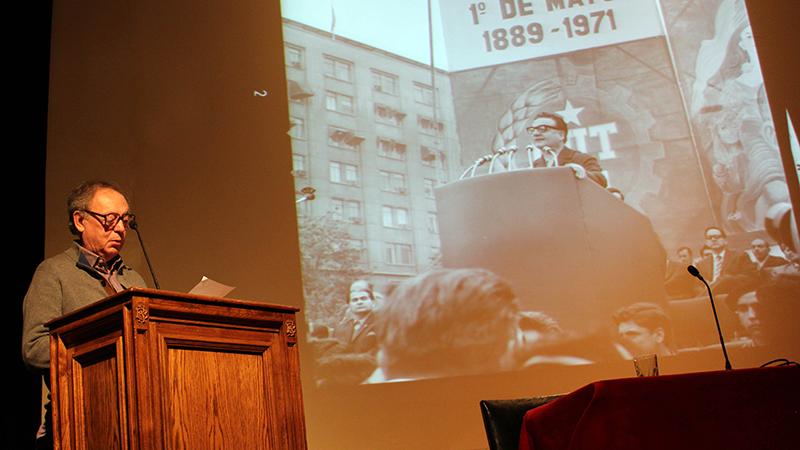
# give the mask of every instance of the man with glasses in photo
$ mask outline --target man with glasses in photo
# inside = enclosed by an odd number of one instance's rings
[[[535,146],[542,152],[542,156],[533,162],[534,167],[570,167],[578,179],[588,178],[603,187],[607,187],[607,181],[602,172],[602,168],[596,158],[587,154],[566,147],[568,131],[568,126],[562,117],[556,114],[545,112],[541,112],[536,116],[527,129]]]
[[[61,254],[48,258],[37,267],[23,303],[23,322],[22,353],[24,362],[29,368],[42,374],[48,384],[50,356],[49,331],[44,323],[108,296],[132,287],[147,287],[142,277],[122,261],[120,253],[124,245],[128,227],[135,217],[130,213],[127,199],[115,185],[102,181],[83,182],[71,192],[67,200],[70,232],[77,237],[73,244]],[[37,435],[37,448],[49,448],[52,444],[48,401],[46,418]]]
[[[747,254],[728,248],[726,233],[720,228],[713,225],[704,230],[705,246],[710,250],[710,254],[697,263],[697,267],[701,274],[719,294],[726,293],[737,283],[752,281],[757,278],[757,270],[755,265]]]

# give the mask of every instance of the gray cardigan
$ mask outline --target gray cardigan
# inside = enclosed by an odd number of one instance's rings
[[[76,244],[60,254],[45,260],[37,267],[23,303],[23,325],[22,348],[23,359],[28,367],[45,370],[49,368],[50,357],[49,330],[43,325],[49,321],[108,296],[98,275],[91,273],[78,265],[80,252]],[[146,287],[144,280],[137,272],[123,264],[116,277],[124,288],[137,287]]]

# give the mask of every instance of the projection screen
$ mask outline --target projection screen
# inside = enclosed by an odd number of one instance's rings
[[[375,383],[407,382],[406,393],[440,388],[456,375],[458,387],[476,383],[516,384],[521,378],[533,393],[570,385],[544,379],[579,380],[594,376],[625,376],[631,373],[629,360],[638,353],[658,353],[669,371],[722,367],[720,342],[704,284],[685,270],[693,264],[711,285],[727,349],[740,364],[768,362],[791,337],[789,319],[767,319],[758,310],[770,299],[800,297],[796,274],[796,229],[774,230],[776,220],[791,221],[790,191],[782,159],[745,3],[741,1],[686,2],[681,0],[368,2],[333,0],[329,3],[282,1],[284,46],[306,314],[314,384],[326,399],[360,399],[404,389],[394,385],[381,392]],[[608,188],[588,180],[575,180],[570,170],[531,168],[542,153],[526,130],[542,112],[560,114],[569,127],[565,146],[598,159]],[[508,325],[515,327],[517,361],[505,365],[484,334],[507,340]],[[506,282],[516,296],[516,320],[506,321],[503,294],[475,286]]]
[[[283,2],[283,23],[295,183],[297,189],[306,314],[312,338],[320,341],[318,385],[368,383],[372,367],[361,361],[328,360],[334,350],[324,349],[326,338],[343,341],[338,328],[353,321],[349,300],[350,284],[360,279],[372,284],[376,311],[403,280],[441,269],[484,267],[507,281],[518,295],[520,312],[545,342],[539,352],[565,352],[588,364],[630,356],[631,347],[602,354],[597,347],[560,348],[556,343],[597,337],[625,347],[612,318],[616,312],[633,303],[646,302],[669,323],[667,355],[701,351],[718,344],[715,328],[708,328],[708,302],[703,284],[685,271],[693,263],[717,289],[719,302],[761,286],[769,265],[786,266],[789,250],[764,230],[768,215],[791,202],[746,7],[742,1],[720,1],[687,8],[681,1],[560,1],[434,2],[430,18],[426,3],[335,1],[322,8],[296,1]],[[588,181],[539,173],[529,163],[541,156],[526,130],[540,112],[558,113],[570,127],[565,146],[597,158],[609,187],[621,191],[624,201]],[[720,307],[730,347],[758,346],[736,316],[743,306]],[[727,276],[712,271],[707,248],[722,245],[735,269],[725,266]],[[724,245],[706,240],[706,227],[711,235],[723,234]],[[437,377],[436,370],[419,370],[423,377]],[[313,199],[302,194],[302,187],[314,188]]]

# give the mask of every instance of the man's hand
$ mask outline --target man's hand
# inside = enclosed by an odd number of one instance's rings
[[[564,165],[566,167],[570,167],[573,171],[577,179],[585,179],[587,176],[586,169],[582,166],[578,164],[574,163],[568,163]]]

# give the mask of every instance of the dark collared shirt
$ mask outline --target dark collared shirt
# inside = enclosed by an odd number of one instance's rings
[[[121,292],[125,289],[118,280],[117,275],[124,266],[122,258],[118,255],[108,261],[85,248],[76,242],[78,248],[80,253],[77,265],[85,270],[98,275],[102,280],[114,290],[114,292]]]

